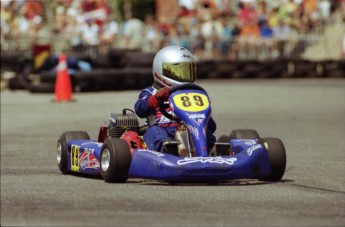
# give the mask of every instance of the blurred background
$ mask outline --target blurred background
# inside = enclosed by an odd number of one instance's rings
[[[56,77],[56,66],[62,53],[67,54],[67,63],[73,86],[75,92],[129,89],[139,89],[152,83],[152,61],[156,52],[165,45],[179,45],[187,48],[195,55],[198,67],[198,79],[233,78],[279,78],[330,77],[345,78],[345,0],[244,0],[240,1],[220,0],[40,0],[1,0],[1,90],[8,89],[14,90],[25,89],[35,93],[53,93]]]

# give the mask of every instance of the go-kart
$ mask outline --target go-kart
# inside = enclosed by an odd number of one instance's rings
[[[170,89],[169,104],[170,112],[166,111],[166,103],[161,102],[159,108],[163,115],[181,124],[176,132],[176,139],[164,143],[160,151],[148,150],[142,137],[148,125],[140,126],[138,119],[134,112],[129,109],[123,109],[122,114],[111,114],[108,125],[100,128],[98,140],[91,140],[87,132],[81,131],[74,131],[64,132],[59,139],[57,145],[57,160],[60,171],[65,174],[76,172],[95,175],[101,175],[106,182],[124,182],[129,178],[141,178],[161,180],[169,182],[199,182],[220,181],[238,179],[257,179],[267,181],[279,181],[284,175],[286,164],[286,155],[285,148],[281,140],[277,138],[261,138],[255,129],[244,129],[232,130],[230,134],[220,136],[210,151],[207,146],[206,126],[211,114],[211,106],[208,94],[203,88],[195,84],[184,84]]]

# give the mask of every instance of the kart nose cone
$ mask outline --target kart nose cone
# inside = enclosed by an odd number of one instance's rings
[[[105,148],[102,153],[101,158],[101,167],[104,172],[106,172],[108,170],[110,162],[110,153],[108,149],[106,148]]]

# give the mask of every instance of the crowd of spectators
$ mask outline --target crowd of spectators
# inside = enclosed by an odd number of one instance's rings
[[[129,11],[125,13],[124,20],[120,22],[109,6],[109,0],[60,0],[52,1],[49,10],[53,13],[50,17],[41,1],[17,0],[1,0],[1,43],[11,40],[23,35],[28,37],[65,35],[72,49],[79,50],[86,48],[93,51],[105,51],[110,47],[135,48],[145,51],[156,51],[163,46],[175,44],[188,48],[200,59],[210,58],[214,59],[265,58],[287,57],[292,51],[297,42],[296,35],[309,34],[322,27],[334,9],[344,6],[344,0],[281,0],[277,1],[263,0],[243,0],[239,1],[219,0],[176,0],[178,4],[178,11],[175,18],[157,17],[153,15],[148,15],[142,20],[136,17]],[[345,8],[343,10],[345,16]]]

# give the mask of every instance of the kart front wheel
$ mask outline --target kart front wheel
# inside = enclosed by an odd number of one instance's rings
[[[229,136],[231,140],[232,139],[260,139],[260,137],[257,131],[253,129],[238,129],[236,130],[232,130]]]
[[[260,179],[260,180],[267,181],[279,181],[283,176],[285,171],[286,165],[286,154],[285,147],[283,143],[280,139],[276,138],[265,138],[261,139],[261,143],[263,143],[266,148],[267,152],[268,152],[269,162],[272,170],[270,174]]]
[[[90,140],[90,138],[87,132],[83,131],[67,131],[69,132],[64,132],[60,137],[57,144],[57,163],[60,170],[63,174],[69,173],[68,168],[68,144],[67,146],[68,141],[75,140]]]
[[[121,139],[117,138],[113,138],[111,139],[107,139],[103,145],[101,151],[100,170],[102,178],[107,182],[121,183],[125,182],[128,178],[128,173],[131,161],[131,152],[129,146],[127,142]]]

